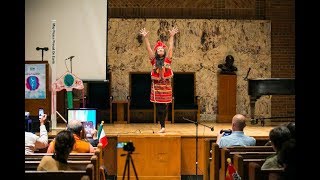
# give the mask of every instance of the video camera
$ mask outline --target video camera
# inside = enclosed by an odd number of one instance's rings
[[[222,134],[224,131],[224,136],[227,136],[231,134],[232,132],[232,130],[231,129],[223,130],[224,129],[220,130],[220,134]]]
[[[123,148],[124,151],[133,152],[134,152],[135,148],[133,145],[133,142],[118,142],[117,144],[117,148]]]

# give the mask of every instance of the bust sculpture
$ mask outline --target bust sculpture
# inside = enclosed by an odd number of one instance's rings
[[[227,55],[225,61],[225,63],[223,64],[219,64],[218,67],[219,68],[221,69],[220,73],[223,74],[235,74],[235,71],[237,71],[237,67],[236,67],[233,65],[234,61],[234,59],[232,55]]]

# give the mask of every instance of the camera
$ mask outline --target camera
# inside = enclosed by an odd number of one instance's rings
[[[227,136],[231,134],[232,132],[232,130],[231,129],[223,130],[224,129],[220,130],[220,134],[222,134],[224,131],[224,136]]]
[[[134,152],[135,148],[133,145],[133,142],[118,142],[117,144],[117,148],[123,148],[124,151],[133,152]]]

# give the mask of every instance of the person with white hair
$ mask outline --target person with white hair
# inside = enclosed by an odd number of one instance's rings
[[[82,135],[84,132],[83,124],[78,120],[72,120],[68,122],[67,129],[68,130],[72,132],[75,140],[76,141],[73,147],[72,152],[73,153],[88,153],[88,152],[92,153],[94,152],[94,148],[90,143],[88,140],[85,139],[84,140]],[[53,140],[49,145],[47,152],[48,153],[54,153],[54,146],[55,140]]]

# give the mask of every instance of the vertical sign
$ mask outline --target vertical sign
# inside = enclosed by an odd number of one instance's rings
[[[52,76],[51,81],[53,84],[56,80],[56,20],[51,20],[51,47],[52,51],[51,58],[51,64]],[[51,117],[52,127],[50,128],[55,129],[56,127],[57,122],[56,117],[56,96],[53,92],[51,85],[50,84],[50,88],[52,93],[52,102],[51,109],[52,109],[51,113]]]

